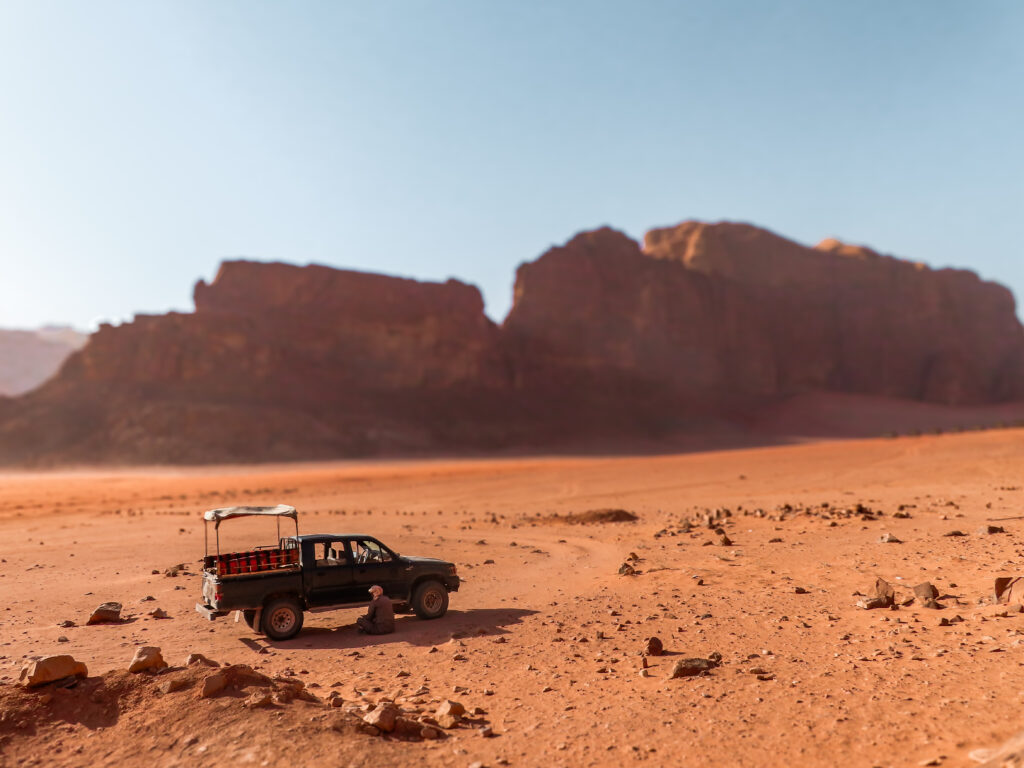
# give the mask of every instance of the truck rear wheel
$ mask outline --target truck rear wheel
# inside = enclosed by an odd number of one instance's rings
[[[273,640],[286,640],[292,638],[301,630],[304,618],[302,609],[294,599],[288,598],[282,598],[270,601],[264,609],[262,615],[262,629],[265,635]]]
[[[414,592],[412,606],[417,616],[422,619],[435,619],[444,615],[447,611],[449,600],[447,590],[439,581],[429,580],[418,585]]]

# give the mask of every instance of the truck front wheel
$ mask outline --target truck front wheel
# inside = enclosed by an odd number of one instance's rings
[[[429,580],[419,585],[415,590],[412,602],[413,609],[418,617],[422,619],[435,619],[444,615],[447,611],[449,599],[447,591],[443,585],[437,581]]]
[[[303,623],[303,611],[297,602],[289,597],[270,601],[264,609],[262,615],[262,627],[264,634],[271,639],[280,641],[292,638],[301,630]]]

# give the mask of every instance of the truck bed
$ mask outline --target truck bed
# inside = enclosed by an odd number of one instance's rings
[[[299,552],[298,548],[266,547],[249,551],[206,556],[203,561],[203,569],[224,578],[235,576],[283,570],[297,570],[299,566]]]

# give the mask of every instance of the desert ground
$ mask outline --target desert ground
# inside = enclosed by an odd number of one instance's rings
[[[964,766],[1024,728],[1024,613],[990,601],[996,576],[1017,576],[1024,528],[1024,430],[1001,430],[635,458],[547,458],[15,473],[0,474],[0,766],[278,766],[619,766],[632,764],[714,766]],[[372,638],[355,633],[356,609],[307,615],[303,633],[288,642],[272,642],[228,616],[211,623],[196,613],[206,508],[280,502],[298,507],[300,532],[371,532],[401,552],[456,561],[464,583],[440,621],[400,616],[395,634]],[[246,689],[201,699],[196,691],[211,668],[182,665],[190,652],[303,683],[310,697],[249,709]],[[386,698],[411,714],[432,712],[444,699],[463,703],[470,715],[441,739],[414,741],[364,734],[354,724],[363,711]],[[66,653],[87,664],[90,676],[73,688],[21,688],[19,670],[34,658]],[[225,522],[221,541],[237,549],[274,540],[272,521]],[[170,667],[159,674],[126,672],[138,646],[158,646]],[[896,587],[896,607],[869,610],[856,606],[880,577]],[[637,522],[569,523],[566,516],[619,508],[638,515]],[[122,623],[86,626],[91,610],[106,600],[123,603]],[[722,657],[705,675],[670,677],[679,659]],[[928,581],[939,593],[936,609],[909,600],[913,586]],[[649,637],[661,639],[665,655],[643,656]],[[161,680],[182,677],[182,689],[163,694]],[[159,606],[169,618],[148,615]]]

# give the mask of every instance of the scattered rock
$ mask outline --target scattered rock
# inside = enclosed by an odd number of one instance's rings
[[[381,731],[389,733],[394,731],[397,719],[400,713],[399,709],[395,705],[388,703],[381,703],[368,713],[363,716],[363,720],[366,724],[374,726]]]
[[[690,658],[682,659],[676,662],[669,676],[672,679],[686,677],[696,676],[705,674],[714,668],[720,665],[720,656],[718,659],[706,658]]]
[[[979,535],[988,535],[992,534],[1005,533],[1005,529],[1001,526],[989,525],[983,525],[974,532]]]
[[[650,637],[647,641],[645,649],[645,654],[649,656],[661,656],[664,650],[662,641],[657,637]]]
[[[459,702],[450,700],[446,700],[440,703],[435,713],[435,717],[440,717],[444,715],[451,715],[457,717],[461,717],[466,714],[466,710],[463,704]]]
[[[20,672],[19,683],[26,687],[34,687],[73,676],[83,678],[87,677],[87,668],[85,663],[77,661],[71,655],[54,655],[37,660],[25,665]]]
[[[162,693],[167,694],[181,690],[189,686],[189,682],[186,678],[180,677],[168,677],[159,683],[158,688]]]
[[[115,602],[106,602],[97,607],[93,612],[87,622],[88,625],[100,623],[111,623],[120,622],[121,618],[120,616],[122,608],[122,604]]]
[[[223,672],[219,672],[206,677],[203,682],[199,694],[199,698],[209,698],[214,696],[221,692],[227,685],[228,681],[227,677]]]
[[[797,585],[794,589],[795,594],[808,594],[808,590],[802,587],[798,586]]]
[[[164,668],[168,666],[162,656],[160,648],[151,646],[144,646],[137,649],[128,669],[129,672],[136,673],[146,670],[153,669],[155,670]]]
[[[76,622],[69,620],[66,620],[59,622],[57,626],[63,628],[70,628],[76,626]]]
[[[923,601],[931,599],[933,600],[938,597],[938,590],[929,582],[924,582],[913,587],[914,594],[919,599]]]
[[[943,534],[946,537],[963,537],[967,536],[967,534],[959,530],[953,530]]]
[[[221,667],[220,663],[210,659],[201,653],[190,653],[185,660],[185,666],[190,666],[194,664],[201,664],[208,667]]]
[[[244,702],[244,706],[251,709],[267,708],[273,706],[274,700],[271,694],[263,689],[252,693]]]
[[[618,571],[619,575],[629,576],[633,576],[637,575],[637,571],[633,566],[628,563],[624,563],[620,567]]]
[[[902,541],[890,533],[885,533],[879,538],[879,542],[884,543],[902,543]]]

